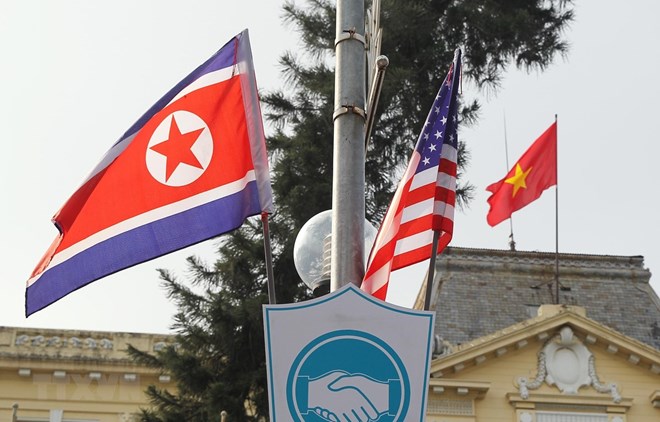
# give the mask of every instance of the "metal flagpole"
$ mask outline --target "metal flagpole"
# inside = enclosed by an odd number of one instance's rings
[[[506,173],[510,171],[509,163],[508,144],[507,133],[506,120],[505,111],[503,111],[504,136],[505,150]],[[510,223],[510,240],[509,245],[511,251],[515,251],[515,245],[513,229],[513,216],[511,215],[509,219]]]
[[[335,45],[336,53],[333,152],[332,234],[331,263],[331,292],[349,283],[359,285],[364,275],[364,254],[365,180],[365,73],[364,0],[338,0]]]
[[[262,226],[264,238],[264,248],[268,290],[269,300],[269,304],[277,304],[275,290],[273,269],[272,252],[269,229],[268,213],[262,212],[261,214]]]
[[[429,269],[428,269],[426,286],[424,308],[426,311],[430,310],[430,306],[435,268],[437,253],[439,237],[440,234],[438,230],[434,230],[433,235],[433,240],[431,256],[429,262]]]
[[[558,133],[556,139],[556,150],[557,150],[555,162],[555,172],[556,178],[555,193],[556,205],[555,210],[556,216],[555,220],[556,226],[556,237],[555,266],[555,304],[560,304],[559,293],[559,232],[558,227],[559,223],[558,202],[558,187],[559,183],[558,170]],[[555,114],[555,120],[556,130],[558,127],[557,123],[558,119],[557,114]]]

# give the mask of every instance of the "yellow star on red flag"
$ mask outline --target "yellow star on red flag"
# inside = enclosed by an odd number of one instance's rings
[[[515,173],[512,177],[505,179],[505,183],[513,185],[513,190],[512,197],[515,197],[517,193],[520,188],[527,188],[526,182],[526,178],[532,169],[530,166],[526,171],[523,172],[522,168],[518,162],[515,169]]]

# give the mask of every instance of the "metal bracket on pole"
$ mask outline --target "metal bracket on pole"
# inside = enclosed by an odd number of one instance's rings
[[[363,135],[365,122],[365,84],[366,80],[365,63],[366,38],[361,27],[364,23],[364,0],[337,0],[336,5],[337,16],[335,30],[335,87],[333,122],[334,128],[333,141],[332,229],[330,290],[335,291],[348,283],[359,284],[364,275],[364,266],[362,261],[364,253],[365,180]]]
[[[343,105],[335,110],[333,114],[333,121],[343,114],[352,113],[356,114],[360,116],[366,120],[366,114],[365,110],[359,107],[352,105]]]
[[[365,150],[367,149],[371,136],[375,120],[376,110],[383,84],[385,71],[389,64],[389,60],[386,56],[382,55],[377,57],[374,70],[374,76],[372,79],[372,84],[369,93],[369,98],[367,104],[367,115],[365,129]]]
[[[342,34],[337,38],[335,40],[335,49],[338,44],[344,41],[352,39],[356,40],[362,43],[366,47],[367,43],[366,42],[366,38],[362,35],[356,32],[357,29],[353,28],[348,30],[344,30]]]

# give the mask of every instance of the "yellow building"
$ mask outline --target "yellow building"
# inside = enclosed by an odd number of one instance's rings
[[[435,353],[432,361],[427,413],[429,422],[660,422],[660,300],[649,284],[651,274],[643,265],[643,257],[633,257],[560,254],[559,302],[556,306],[554,283],[555,255],[544,253],[449,248],[438,257],[431,304],[436,313]],[[176,386],[169,376],[135,364],[124,352],[128,344],[152,353],[161,349],[173,338],[163,335],[13,328],[0,327],[0,422],[134,422],[140,407],[149,405],[144,392],[150,384],[174,390]]]
[[[427,422],[477,421],[562,422],[647,422],[660,421],[660,351],[614,331],[586,317],[583,308],[564,305],[543,305],[539,316],[462,345],[432,362]]]
[[[660,422],[660,301],[649,285],[650,272],[643,268],[643,258],[560,254],[560,305],[553,305],[555,292],[553,287],[555,255],[533,252],[493,251],[451,248],[438,261],[431,306],[436,312],[436,353],[432,362],[427,417],[428,422],[506,421],[512,422]]]
[[[142,334],[95,332],[0,327],[0,421],[37,422],[133,422],[140,407],[149,406],[144,392],[149,384],[165,386],[171,382],[169,377],[134,363],[125,353],[128,344],[145,351],[155,351],[165,346],[167,341],[171,341],[169,336]]]

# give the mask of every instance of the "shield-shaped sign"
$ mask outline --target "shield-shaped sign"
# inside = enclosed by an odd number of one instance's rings
[[[425,413],[434,323],[434,312],[412,310],[393,305],[367,295],[352,284],[348,285],[326,296],[300,303],[264,306],[265,339],[271,421],[319,422],[374,421],[384,422],[405,421],[423,421]]]

